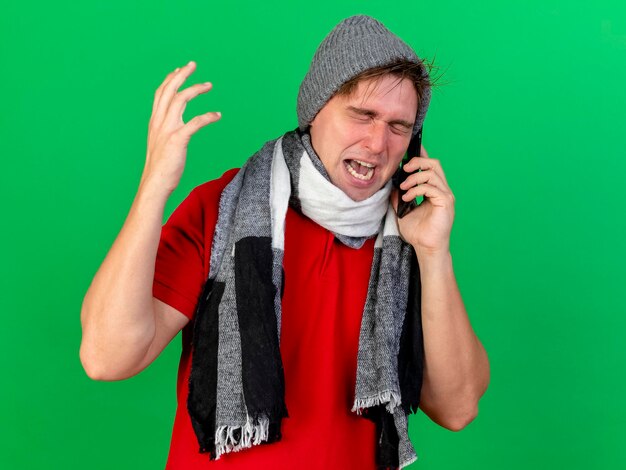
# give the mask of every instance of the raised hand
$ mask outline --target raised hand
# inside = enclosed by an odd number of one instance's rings
[[[152,113],[149,123],[146,161],[140,185],[155,185],[161,190],[172,192],[178,185],[184,169],[188,144],[192,135],[202,127],[221,119],[221,112],[210,112],[196,116],[184,124],[182,116],[188,102],[201,93],[207,92],[212,88],[212,84],[208,82],[193,85],[179,92],[178,90],[189,76],[195,71],[196,63],[192,61],[182,68],[178,68],[168,74],[163,82],[156,91],[154,100]]]

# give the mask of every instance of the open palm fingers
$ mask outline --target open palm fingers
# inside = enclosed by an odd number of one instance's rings
[[[198,95],[207,92],[213,87],[209,82],[193,85],[180,92],[177,91],[195,69],[196,63],[192,61],[183,67],[178,68],[170,73],[156,91],[152,114],[150,120],[148,137],[150,142],[150,134],[160,130],[172,131],[173,135],[183,141],[188,141],[197,130],[203,126],[220,119],[221,114],[217,112],[211,112],[195,117],[186,124],[183,121],[182,116],[188,102]]]
[[[175,95],[180,87],[195,69],[196,65],[192,60],[190,63],[183,67],[170,73],[155,93],[155,97],[150,125],[155,128],[161,127]]]

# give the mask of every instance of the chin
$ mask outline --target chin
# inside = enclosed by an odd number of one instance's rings
[[[360,202],[372,196],[377,190],[373,192],[371,191],[356,191],[352,190],[347,192],[344,188],[343,191],[348,197],[357,202]]]

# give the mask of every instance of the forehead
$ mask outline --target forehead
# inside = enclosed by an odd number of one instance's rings
[[[360,80],[350,94],[336,96],[338,104],[348,107],[355,107],[374,111],[380,114],[391,114],[395,116],[409,120],[413,120],[416,114],[418,101],[417,94],[415,87],[411,80],[388,74],[380,77]]]

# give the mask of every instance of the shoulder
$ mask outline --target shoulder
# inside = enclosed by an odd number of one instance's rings
[[[232,180],[241,168],[234,168],[224,172],[222,176],[216,179],[211,180],[195,187],[190,194],[200,202],[208,201],[209,202],[219,198],[224,189]]]
[[[223,190],[239,171],[239,168],[234,168],[227,171],[220,177],[206,182],[193,188],[172,213],[167,222],[166,227],[174,225],[201,226],[206,222],[217,218],[220,198]]]

